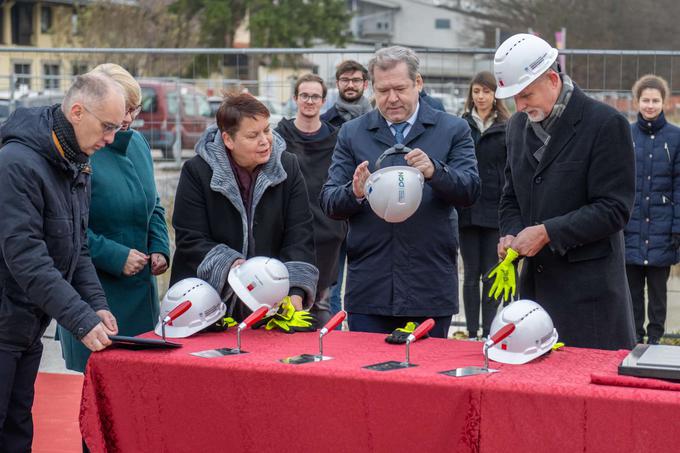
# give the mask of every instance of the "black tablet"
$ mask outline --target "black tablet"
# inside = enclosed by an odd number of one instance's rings
[[[182,344],[163,340],[164,339],[145,338],[113,335],[108,337],[112,340],[114,346],[130,349],[158,349],[177,348],[182,347]]]

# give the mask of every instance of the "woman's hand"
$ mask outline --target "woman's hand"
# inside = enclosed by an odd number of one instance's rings
[[[158,275],[162,274],[167,271],[168,267],[167,261],[164,255],[160,253],[151,253],[151,271],[152,275]]]
[[[296,311],[300,311],[303,310],[303,299],[301,296],[297,295],[291,295],[290,297],[292,305],[293,305]]]
[[[135,249],[130,249],[128,257],[123,269],[123,275],[128,276],[128,277],[136,274],[142,270],[149,260],[149,256]]]

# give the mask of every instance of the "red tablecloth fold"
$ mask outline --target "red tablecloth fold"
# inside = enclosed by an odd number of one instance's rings
[[[620,375],[602,374],[593,373],[595,374],[591,374],[591,381],[593,384],[613,386],[629,387],[646,389],[661,390],[680,391],[680,383],[676,383],[652,378],[646,378],[631,376]]]

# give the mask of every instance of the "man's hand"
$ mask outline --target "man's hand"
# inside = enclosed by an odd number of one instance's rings
[[[504,259],[507,253],[507,249],[511,246],[512,242],[516,237],[512,235],[507,235],[500,238],[497,248],[497,251],[499,259],[502,260]]]
[[[353,192],[355,197],[360,199],[365,197],[364,188],[367,180],[371,173],[368,169],[368,161],[364,161],[357,167],[354,173],[352,182]]]
[[[117,335],[118,331],[117,320],[111,312],[107,310],[98,310],[96,313],[99,318],[101,319],[102,323],[107,330],[107,335]]]
[[[408,165],[417,169],[421,171],[426,179],[430,179],[433,175],[435,169],[434,165],[429,157],[425,152],[418,148],[416,148],[406,154],[405,159]]]
[[[236,259],[231,266],[230,270],[236,268],[245,262],[246,260],[242,258],[238,258],[240,259]]]
[[[151,269],[152,275],[158,275],[162,274],[167,271],[168,267],[167,261],[164,255],[160,253],[151,253]]]
[[[131,276],[136,274],[144,268],[149,259],[149,256],[135,249],[130,249],[127,260],[124,266],[123,271],[124,276]]]
[[[520,256],[524,256],[531,257],[536,255],[544,246],[550,242],[547,232],[544,225],[535,225],[524,229],[515,237],[510,246],[519,253]]]
[[[104,349],[111,344],[111,340],[108,337],[107,329],[104,324],[100,322],[81,339],[81,341],[89,350],[94,352],[99,351]]]
[[[291,295],[290,297],[292,305],[294,306],[295,310],[300,311],[303,309],[303,299],[301,296],[297,295]]]

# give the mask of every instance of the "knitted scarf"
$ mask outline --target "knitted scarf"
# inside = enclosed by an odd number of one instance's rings
[[[536,135],[544,144],[533,154],[539,162],[541,160],[551,137],[551,130],[564,111],[570,99],[574,89],[573,83],[569,76],[562,74],[562,88],[559,96],[555,103],[549,116],[541,122],[529,122]]]
[[[73,127],[64,114],[61,109],[61,105],[59,104],[53,108],[53,130],[64,152],[65,159],[76,167],[78,171],[82,171],[89,167],[89,158],[86,154],[82,152],[78,143]]]
[[[370,111],[371,107],[370,102],[363,96],[356,101],[352,102],[348,102],[339,97],[335,104],[336,109],[340,117],[341,117],[346,121],[356,118]]]

